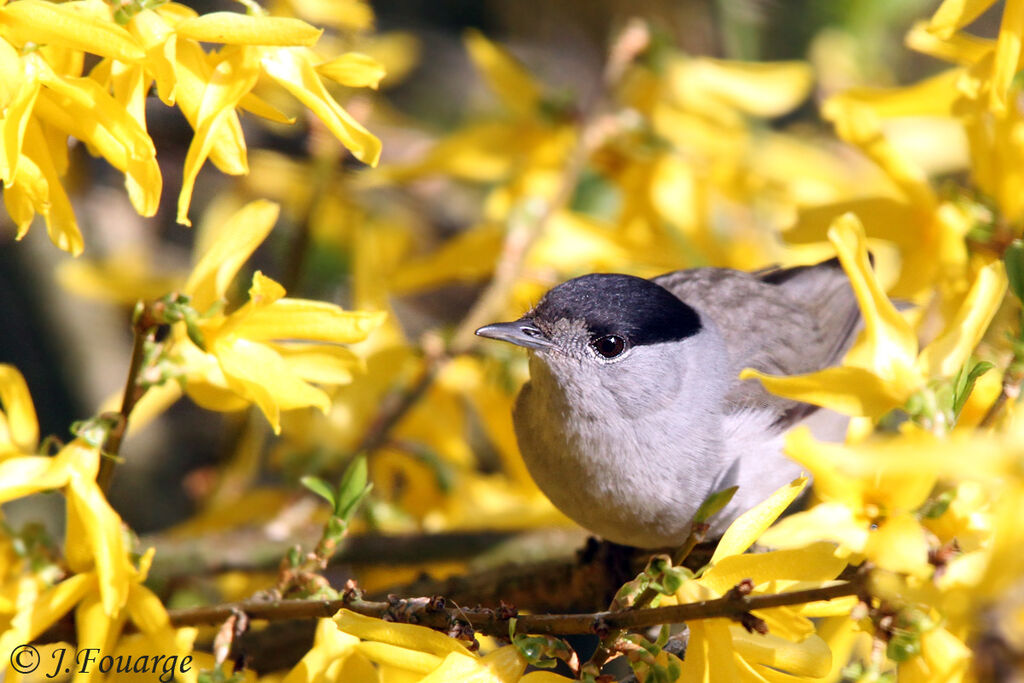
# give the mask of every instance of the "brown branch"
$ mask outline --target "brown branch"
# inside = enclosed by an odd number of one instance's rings
[[[279,620],[326,618],[334,616],[340,609],[348,609],[363,615],[416,624],[447,631],[453,622],[467,621],[477,633],[500,637],[508,635],[510,619],[516,618],[516,634],[563,635],[600,633],[612,629],[639,629],[662,624],[714,618],[740,619],[743,615],[756,610],[830,600],[862,593],[866,584],[862,574],[852,580],[825,587],[771,594],[743,595],[743,591],[731,591],[721,598],[679,605],[623,611],[607,611],[585,614],[536,614],[517,616],[507,610],[442,606],[443,600],[424,598],[410,600],[368,601],[353,597],[327,601],[303,600],[260,601],[254,600],[215,606],[173,610],[168,613],[173,627],[213,625],[221,623],[237,612],[245,613],[250,619],[274,621]]]
[[[427,356],[423,369],[418,378],[403,391],[393,396],[380,411],[368,429],[356,450],[357,453],[370,453],[378,449],[388,441],[394,428],[427,392],[448,359],[446,355]]]
[[[129,417],[136,404],[145,392],[144,388],[139,385],[139,380],[144,368],[146,357],[146,344],[153,340],[158,324],[151,314],[150,303],[139,306],[134,316],[132,328],[134,337],[131,358],[120,409],[116,415],[115,422],[108,432],[101,451],[104,456],[101,460],[96,482],[104,492],[108,491],[122,442],[127,429]]]

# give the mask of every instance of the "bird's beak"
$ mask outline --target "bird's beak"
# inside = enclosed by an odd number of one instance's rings
[[[497,323],[484,326],[476,330],[476,335],[484,337],[508,342],[520,346],[533,349],[547,349],[554,348],[555,344],[529,319],[524,318],[513,322]]]

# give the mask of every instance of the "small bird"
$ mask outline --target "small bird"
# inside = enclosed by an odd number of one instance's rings
[[[552,288],[535,307],[518,320],[482,326],[475,334],[520,345],[529,351],[530,378],[516,399],[513,417],[518,444],[533,479],[556,507],[589,531],[616,543],[647,548],[678,546],[687,537],[694,513],[710,494],[733,485],[740,487],[731,502],[712,519],[711,534],[721,533],[735,518],[799,475],[802,468],[782,454],[783,434],[791,427],[828,411],[768,394],[758,381],[737,379],[743,367],[781,375],[808,373],[836,364],[850,346],[860,317],[853,290],[837,259],[810,266],[767,269],[753,273],[710,267],[676,271],[649,280],[622,274],[588,274]],[[832,428],[842,429],[846,421],[836,419]]]

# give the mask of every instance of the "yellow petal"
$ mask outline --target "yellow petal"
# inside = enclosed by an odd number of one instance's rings
[[[147,132],[131,114],[96,82],[89,78],[76,78],[61,76],[55,73],[39,59],[34,62],[39,68],[39,79],[49,89],[67,100],[67,106],[72,106],[91,123],[108,129],[121,143],[131,158],[144,159],[155,156],[155,147]],[[88,143],[90,137],[86,136],[82,139]]]
[[[11,620],[10,625],[0,636],[0,656],[5,664],[10,661],[11,653],[15,647],[32,641],[66,614],[89,593],[96,591],[96,575],[91,573],[72,576],[42,593],[34,602],[28,610],[19,613]]]
[[[108,646],[123,622],[117,616],[106,611],[99,596],[94,592],[86,595],[76,607],[75,616],[77,640],[76,645],[83,652],[94,652],[99,653],[109,651]],[[91,678],[91,673],[84,673],[80,667],[75,670],[73,678],[74,683],[87,683]]]
[[[990,107],[997,115],[1006,112],[1010,90],[1017,71],[1022,52],[1022,40],[1024,40],[1024,3],[1019,0],[1007,0],[1004,6],[991,77],[990,94]]]
[[[541,90],[533,78],[514,57],[477,31],[468,29],[464,38],[470,58],[505,106],[523,118],[531,116],[536,112],[540,102]]]
[[[520,683],[564,683],[570,680],[576,680],[546,671],[533,671],[526,674],[520,679]]]
[[[234,338],[217,341],[213,349],[229,387],[241,396],[253,401],[266,416],[276,434],[280,432],[280,411],[311,406],[326,413],[330,406],[330,399],[324,391],[305,382],[290,370],[283,358],[268,346],[243,339]]]
[[[19,159],[21,156],[26,127],[40,89],[40,84],[37,78],[31,78],[21,86],[14,97],[6,107],[2,121],[2,130],[3,156],[0,160],[0,179],[7,185],[12,184],[17,173]]]
[[[176,42],[173,29],[167,21],[156,11],[146,9],[135,14],[128,23],[128,29],[146,51],[146,66],[156,80],[158,98],[170,107],[175,104],[175,77],[174,66],[176,59]]]
[[[778,550],[760,553],[750,553],[725,557],[705,572],[699,581],[718,594],[723,594],[745,578],[751,578],[755,585],[784,580],[797,581],[822,581],[835,579],[847,564],[846,560],[836,556],[834,543],[821,540],[805,547],[788,550]]]
[[[187,216],[195,181],[201,167],[211,152],[218,137],[232,135],[228,117],[236,116],[235,109],[240,101],[255,85],[259,74],[254,50],[240,48],[228,52],[214,69],[206,86],[196,119],[195,135],[190,145],[185,161],[182,188],[179,196],[177,221],[182,224],[191,225]]]
[[[40,44],[51,43],[127,62],[137,62],[145,58],[145,52],[131,34],[108,17],[104,19],[89,10],[85,3],[56,3],[39,0],[20,0],[0,7],[0,22],[21,45],[30,42]]]
[[[234,12],[221,11],[208,13],[181,22],[174,28],[178,36],[204,42],[224,43],[242,45],[283,46],[310,46],[316,43],[323,31],[299,19],[286,17],[246,15]]]
[[[925,579],[932,574],[932,568],[928,561],[928,553],[929,547],[924,530],[911,513],[901,512],[887,519],[871,534],[864,552],[874,562],[882,569],[909,574]]]
[[[366,87],[377,89],[381,80],[386,74],[384,66],[380,62],[365,54],[354,52],[349,52],[316,67],[317,72],[343,85],[350,87]]]
[[[48,236],[57,247],[77,257],[84,250],[84,241],[73,212],[70,201],[61,183],[59,173],[50,154],[47,143],[39,123],[31,119],[26,128],[26,141],[25,154],[32,163],[32,169],[24,169],[26,173],[37,172],[45,182],[46,190],[45,202],[37,208],[45,217]],[[26,159],[22,159],[22,166],[27,166]]]
[[[734,646],[738,654],[750,662],[768,666],[796,675],[817,678],[823,677],[830,671],[832,664],[832,656],[828,645],[818,635],[813,635],[798,643],[791,642],[770,633],[765,635],[746,632],[741,626],[735,625],[730,627]]]
[[[919,371],[926,377],[932,378],[939,377],[951,378],[960,370],[983,337],[992,319],[1002,303],[1007,286],[1007,280],[1002,261],[996,261],[981,269],[966,298],[945,331],[922,351],[917,363]]]
[[[46,184],[36,164],[26,157],[22,157],[22,163],[23,167],[18,178],[14,183],[5,187],[2,193],[5,208],[16,227],[15,239],[20,240],[26,235],[35,216],[37,207],[42,208],[45,204],[47,191]]]
[[[942,4],[937,8],[929,23],[929,29],[942,37],[947,37],[971,23],[989,7],[994,4],[994,0],[943,0]]]
[[[144,633],[156,633],[168,628],[171,623],[166,609],[158,597],[150,590],[141,584],[131,585],[131,595],[127,605],[131,621]]]
[[[473,657],[454,652],[448,654],[440,665],[427,676],[421,679],[421,683],[446,683],[451,680],[469,683],[516,683],[525,668],[526,664],[514,646],[506,646],[482,658]]]
[[[866,343],[872,356],[874,369],[882,378],[903,380],[902,368],[912,367],[917,356],[917,341],[913,331],[886,296],[870,266],[863,227],[857,218],[850,213],[836,219],[829,231],[828,235],[850,280],[865,322]]]
[[[211,62],[217,59],[217,55],[207,55],[197,42],[179,39],[175,47],[175,102],[190,124],[195,130],[201,104],[213,69]],[[210,159],[219,170],[230,175],[244,175],[248,170],[243,132],[236,113],[232,112],[227,115],[226,121],[227,131],[215,136],[214,145],[210,153]]]
[[[216,237],[194,268],[182,291],[191,296],[193,306],[201,312],[207,311],[209,307],[223,298],[228,287],[242,265],[269,234],[279,214],[279,205],[265,200],[256,200],[248,204],[233,215],[221,228]]]
[[[38,441],[38,423],[36,414],[28,387],[21,373],[12,365],[0,363],[0,405],[4,409],[0,415],[0,453],[5,449],[5,442],[13,446],[15,450],[27,453],[34,451]]]
[[[282,355],[292,372],[306,381],[324,384],[347,384],[351,382],[355,372],[362,370],[366,364],[361,358],[348,349],[339,345],[295,343],[297,344],[273,344],[274,349]]]
[[[79,526],[86,534],[99,581],[102,604],[106,613],[112,617],[126,604],[132,571],[124,541],[120,517],[110,506],[94,479],[75,476],[71,478],[68,499],[68,516],[75,515],[82,521]]]
[[[371,661],[379,665],[383,671],[393,668],[420,674],[427,674],[440,666],[444,660],[439,656],[382,642],[366,641],[357,644],[354,649]],[[465,656],[458,653],[449,653],[461,656]]]
[[[359,639],[354,636],[341,632],[333,619],[325,618],[318,620],[315,633],[313,646],[296,666],[285,676],[282,683],[313,683],[321,680],[322,673],[334,661],[344,656],[353,650]]]
[[[274,302],[270,305],[253,309],[234,329],[237,334],[253,340],[305,340],[340,343],[353,343],[362,341],[385,320],[386,312],[345,311],[336,305],[320,301],[286,298]]]
[[[866,416],[876,419],[893,409],[903,404],[912,392],[884,380],[870,371],[855,367],[831,367],[814,373],[782,377],[767,375],[747,367],[739,375],[739,379],[758,379],[772,394],[824,407],[849,416]]]
[[[283,48],[268,52],[260,62],[264,71],[313,112],[358,160],[375,167],[379,160],[381,149],[380,140],[370,133],[339,105],[325,88],[311,63],[309,53],[295,49]]]
[[[723,619],[713,619],[689,622],[690,635],[685,657],[682,664],[682,675],[679,680],[706,683],[732,683],[740,680],[728,622]]]
[[[277,123],[288,124],[294,124],[295,118],[285,114],[272,105],[250,91],[238,103],[239,108],[266,119]]]
[[[731,555],[738,555],[746,551],[795,499],[804,489],[809,481],[806,477],[801,477],[781,488],[755,507],[743,514],[732,523],[722,536],[710,561],[712,565]]]
[[[963,33],[956,33],[946,38],[942,38],[930,30],[927,22],[916,22],[908,32],[905,38],[906,45],[912,49],[943,60],[963,65],[970,65],[978,62],[995,47],[995,41]]]
[[[24,67],[18,50],[5,39],[0,36],[0,110],[5,109],[9,105],[21,88],[26,76]]]
[[[60,488],[66,484],[70,476],[65,460],[42,456],[21,456],[0,461],[0,502],[6,502],[38,492]]]
[[[686,69],[681,73],[690,82],[676,86],[684,88],[698,88],[702,91],[724,100],[730,105],[750,115],[762,117],[776,117],[790,111],[808,97],[813,81],[813,71],[808,63],[795,61],[781,62],[744,62],[701,58],[688,60]]]
[[[469,655],[470,653],[459,641],[422,626],[385,621],[365,616],[343,609],[334,618],[341,630],[365,640],[379,641],[401,647],[424,651],[442,657],[453,652]]]

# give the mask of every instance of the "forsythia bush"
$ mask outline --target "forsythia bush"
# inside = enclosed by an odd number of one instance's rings
[[[316,549],[288,554],[279,573],[224,573],[211,601],[349,598],[319,575],[346,532],[460,531],[569,526],[534,487],[518,457],[509,414],[526,362],[502,348],[474,349],[471,332],[479,324],[517,316],[556,282],[589,271],[621,271],[647,276],[704,263],[739,268],[810,263],[837,254],[852,283],[866,323],[842,365],[806,376],[778,377],[744,371],[773,392],[850,416],[845,443],[820,443],[804,428],[789,433],[786,449],[808,473],[733,523],[701,571],[677,570],[659,584],[658,607],[727,598],[742,585],[750,598],[831,588],[856,574],[861,587],[847,596],[756,609],[746,621],[723,614],[689,621],[685,654],[635,635],[622,647],[644,681],[970,681],[1005,675],[1024,660],[1024,417],[1016,401],[1024,374],[1024,88],[1024,0],[1005,0],[997,38],[965,30],[993,1],[947,0],[906,35],[908,47],[952,65],[919,83],[889,88],[854,87],[827,96],[819,110],[838,138],[768,125],[806,102],[816,79],[809,63],[728,61],[686,55],[634,22],[614,41],[597,101],[580,109],[537,79],[500,46],[475,31],[464,37],[468,57],[498,101],[490,116],[470,118],[431,144],[381,158],[382,142],[368,130],[418,126],[371,97],[388,71],[406,72],[416,57],[408,36],[371,34],[373,12],[359,0],[289,0],[206,14],[163,0],[0,0],[0,172],[8,226],[20,241],[40,215],[54,245],[73,256],[55,274],[68,295],[132,306],[135,341],[126,391],[71,428],[71,439],[41,438],[32,397],[18,368],[0,363],[0,503],[59,491],[66,511],[62,543],[32,525],[0,527],[0,669],[13,680],[46,674],[61,638],[104,655],[192,658],[180,680],[254,679],[257,673],[228,665],[235,617],[218,633],[183,624],[169,607],[183,604],[172,583],[146,583],[160,557],[131,534],[106,496],[118,459],[131,459],[131,437],[185,396],[202,408],[241,416],[241,435],[195,515],[173,532],[195,542],[249,523],[270,524],[296,505],[298,475],[333,506]],[[361,598],[317,623],[313,645],[290,669],[261,676],[273,681],[557,681],[561,674],[527,669],[569,649],[551,638],[486,639],[481,654],[466,637],[357,613]],[[201,214],[190,272],[158,272],[155,256],[93,253],[72,204],[76,145],[123,173],[126,198],[140,217],[157,215],[166,173],[148,120],[158,103],[179,110],[194,132],[182,165],[175,219],[187,227],[198,174],[206,162],[235,177]],[[302,287],[302,278],[272,278],[248,264],[280,220],[301,234],[296,248],[341,259],[346,307],[285,293]],[[413,333],[399,301],[455,287],[483,290],[461,321]],[[393,198],[428,194],[433,183],[457,199],[466,228],[432,241],[432,215]],[[304,125],[308,154],[300,160],[245,143],[262,135],[262,122],[277,134]],[[43,655],[38,673],[23,671],[22,646],[36,641]],[[79,679],[125,675],[97,668],[64,672]],[[812,495],[803,511],[778,519],[807,487]],[[383,586],[402,580],[385,571],[358,581]],[[348,153],[367,168],[341,170]],[[278,475],[272,486],[258,476],[262,467]],[[344,471],[338,487],[321,479]]]

